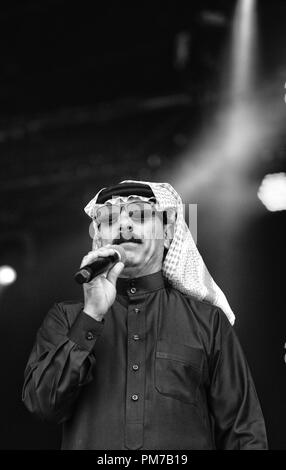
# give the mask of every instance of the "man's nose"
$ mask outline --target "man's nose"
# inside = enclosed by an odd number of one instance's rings
[[[133,231],[133,222],[125,208],[122,208],[122,209],[119,216],[120,231]]]

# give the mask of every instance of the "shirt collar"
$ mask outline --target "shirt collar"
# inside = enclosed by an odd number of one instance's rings
[[[165,284],[163,276],[162,271],[155,272],[157,273],[135,278],[118,278],[116,286],[118,295],[130,296],[130,294],[142,294],[154,291],[163,288]]]

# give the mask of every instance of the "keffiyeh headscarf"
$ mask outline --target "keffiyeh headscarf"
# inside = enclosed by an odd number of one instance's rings
[[[163,262],[162,271],[164,276],[174,288],[185,294],[191,295],[198,300],[204,300],[222,309],[233,326],[235,317],[224,294],[214,281],[207,269],[194,241],[191,233],[185,221],[182,201],[180,196],[170,184],[166,183],[157,183],[129,180],[125,180],[116,186],[116,191],[108,193],[108,188],[104,188],[98,192],[94,198],[88,203],[84,210],[93,220],[96,209],[108,199],[112,201],[112,196],[114,199],[114,192],[121,196],[139,196],[143,201],[154,194],[156,201],[155,208],[159,211],[172,211],[176,212],[176,219],[174,219],[174,228],[173,237],[170,246]],[[96,224],[94,224],[94,247],[97,247],[98,233]],[[132,185],[136,188],[136,185],[140,187],[140,191],[129,192]],[[119,192],[118,188],[123,188]],[[103,193],[105,197],[102,198]]]

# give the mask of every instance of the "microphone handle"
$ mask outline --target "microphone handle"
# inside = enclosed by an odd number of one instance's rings
[[[94,262],[82,267],[74,276],[75,280],[80,284],[87,283],[92,279],[98,275],[103,273],[116,262],[119,260],[119,256],[117,252],[116,253],[107,257],[98,257]],[[96,268],[96,271],[93,269]]]

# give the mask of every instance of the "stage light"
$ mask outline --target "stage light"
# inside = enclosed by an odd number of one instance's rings
[[[258,191],[258,197],[267,209],[272,212],[286,210],[286,173],[278,173],[274,174],[269,174],[265,176],[262,182]]]
[[[0,286],[7,286],[11,284],[16,281],[17,276],[16,271],[11,267],[6,265],[0,267]]]

